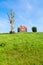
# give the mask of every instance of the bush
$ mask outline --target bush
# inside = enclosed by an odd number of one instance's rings
[[[37,27],[32,27],[32,32],[37,32]]]
[[[11,31],[8,33],[13,34],[16,32],[12,31],[14,32]]]

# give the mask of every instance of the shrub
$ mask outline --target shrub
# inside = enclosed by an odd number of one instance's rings
[[[32,27],[32,32],[37,32],[37,27]]]
[[[12,31],[14,32],[11,31],[8,33],[13,34],[16,32]]]

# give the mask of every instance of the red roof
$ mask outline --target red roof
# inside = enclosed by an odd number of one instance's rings
[[[28,28],[26,26],[22,25],[18,28]]]

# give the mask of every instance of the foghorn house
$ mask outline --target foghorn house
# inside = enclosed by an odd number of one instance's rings
[[[18,26],[18,32],[27,32],[27,27],[23,25],[22,24],[19,28]]]

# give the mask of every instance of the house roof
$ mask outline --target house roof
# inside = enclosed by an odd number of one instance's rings
[[[19,27],[17,28],[23,28],[21,29],[26,28],[28,28],[26,26],[22,25]]]

